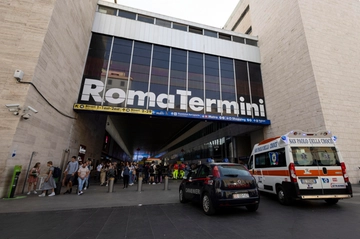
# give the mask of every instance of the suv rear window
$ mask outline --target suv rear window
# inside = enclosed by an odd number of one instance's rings
[[[251,176],[251,175],[247,169],[243,166],[239,165],[218,165],[219,170],[222,177],[229,177],[246,176]]]

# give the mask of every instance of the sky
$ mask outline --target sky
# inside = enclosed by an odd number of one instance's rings
[[[219,28],[223,27],[233,11],[239,1],[240,0],[117,0],[117,3],[123,5],[156,13],[194,22],[203,24]],[[114,0],[104,0],[110,2],[114,2]]]

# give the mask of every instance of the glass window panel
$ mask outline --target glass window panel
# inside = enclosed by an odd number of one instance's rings
[[[257,41],[249,39],[246,39],[246,44],[248,45],[257,46]]]
[[[263,107],[263,111],[259,106],[264,105],[264,97],[263,86],[262,81],[260,64],[252,63],[249,62],[249,67],[250,83],[251,87],[252,103],[257,105],[259,107],[253,108],[254,116],[255,118],[260,117],[264,118],[265,116],[265,107]]]
[[[205,55],[205,90],[206,88],[205,94],[206,98],[211,99],[220,100],[220,94],[219,73],[219,61],[218,63],[219,58],[217,56]],[[216,104],[212,104],[206,108],[206,113],[216,114],[220,114],[222,113],[217,111],[217,106]],[[208,107],[211,107],[211,111],[209,111]]]
[[[95,79],[102,81],[105,85],[105,80],[107,68],[109,60],[110,52],[112,41],[112,37],[94,33],[93,32],[92,36],[89,49],[87,58],[84,71],[83,80],[86,78]],[[90,104],[99,105],[102,103],[100,102],[96,102],[91,96],[88,101],[82,103]],[[103,91],[99,94],[102,98]],[[80,98],[79,98],[78,102],[81,103]]]
[[[142,15],[138,15],[138,19],[137,20],[139,21],[153,24],[154,22],[154,18],[152,17]]]
[[[147,43],[139,42],[134,42],[134,49],[132,65],[130,76],[131,78],[131,82],[129,86],[129,90],[141,91],[145,93],[148,92],[150,65],[151,51],[152,45]],[[138,106],[138,97],[135,97],[134,100],[133,105],[129,104],[128,103],[127,107],[142,108],[146,108],[147,102],[147,96],[145,99],[144,106]]]
[[[119,11],[118,16],[126,18],[135,20],[136,18],[136,13],[126,11],[120,10]]]
[[[150,90],[152,92],[157,96],[161,94],[168,94],[168,84],[169,66],[170,48],[168,47],[159,46],[155,45],[153,50],[152,73],[151,79]],[[167,108],[160,107],[156,102],[151,101],[149,105],[149,109],[155,109],[166,110]],[[166,103],[166,100],[163,100],[162,103]]]
[[[204,29],[204,35],[217,38],[217,32]]]
[[[241,43],[245,43],[245,42],[244,38],[235,36],[233,36],[233,41],[236,42]]]
[[[173,28],[178,30],[187,31],[187,25],[177,23],[173,22]]]
[[[113,88],[119,88],[126,92],[128,83],[129,74],[129,70],[131,55],[132,44],[132,40],[125,39],[119,38],[115,38],[114,41],[113,50],[110,63],[108,77],[108,81],[106,86],[106,90]],[[117,104],[118,107],[125,107],[125,99],[123,103]],[[110,105],[106,101],[105,105]]]
[[[170,85],[170,90],[169,94],[174,95],[177,97],[175,101],[176,103],[174,111],[183,111],[184,110],[180,110],[180,97],[176,93],[177,90],[186,90],[186,73],[187,55],[187,51],[173,48],[171,52],[171,56]]]
[[[229,104],[223,104],[223,110],[224,114],[231,116],[237,116],[238,112],[238,109],[239,105],[236,99],[235,88],[234,76],[233,61],[232,59],[221,57],[220,59],[221,79],[222,101],[225,102],[229,102]]]
[[[220,39],[229,40],[231,41],[231,36],[223,33],[219,33],[219,37]]]
[[[202,31],[203,29],[191,26],[189,26],[189,32],[198,34],[202,35],[204,33]]]
[[[194,97],[198,97],[202,99],[204,99],[204,92],[203,71],[203,54],[193,52],[189,52],[189,66],[188,85],[188,89],[191,93],[191,98]],[[200,111],[201,112],[192,110],[189,106],[188,110],[189,112],[200,113],[204,113],[204,110]]]
[[[169,21],[164,20],[160,19],[156,19],[156,25],[162,26],[165,27],[171,28],[171,22]]]
[[[243,61],[237,60],[235,60],[235,67],[236,79],[237,99],[238,99],[241,97],[243,97],[244,101],[242,102],[246,103],[250,103],[250,95],[248,78],[247,67],[247,63]]]
[[[114,15],[115,17],[117,10],[117,9],[112,8],[104,6],[99,6],[98,11],[98,12],[110,15]]]

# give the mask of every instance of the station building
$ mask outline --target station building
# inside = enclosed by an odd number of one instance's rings
[[[284,1],[281,8],[272,1],[265,3],[258,1],[240,1],[225,27],[221,29],[102,1],[84,1],[28,2],[14,1],[0,4],[2,9],[0,57],[1,65],[0,116],[2,120],[0,146],[0,196],[5,196],[8,190],[14,166],[22,166],[17,192],[23,192],[28,168],[41,161],[43,172],[47,161],[52,160],[56,166],[63,167],[72,155],[98,160],[105,155],[120,160],[133,160],[135,155],[146,155],[135,143],[129,144],[132,134],[139,140],[142,136],[139,129],[141,124],[150,129],[154,119],[167,119],[167,124],[180,125],[175,138],[153,151],[149,150],[148,156],[154,157],[158,155],[169,160],[191,160],[211,157],[221,160],[226,158],[234,162],[244,159],[250,154],[252,145],[265,138],[280,135],[294,129],[301,129],[307,131],[330,130],[338,135],[340,148],[347,163],[350,176],[354,182],[358,181],[357,157],[359,146],[356,133],[359,129],[355,122],[360,115],[355,106],[359,96],[356,86],[359,64],[355,59],[359,52],[358,43],[347,36],[325,30],[340,27],[323,8],[322,4],[296,1]],[[336,18],[341,23],[348,21],[355,23],[359,16],[359,6],[354,2],[339,6],[326,6],[337,13],[351,9],[356,9],[344,19]],[[159,124],[159,134],[153,135],[154,139],[166,134]],[[356,35],[346,23],[340,32],[348,31]],[[310,20],[316,11],[316,22]],[[329,38],[324,39],[315,28]],[[323,25],[323,18],[330,20]],[[188,120],[184,124],[178,120]],[[351,96],[344,99],[344,94]]]

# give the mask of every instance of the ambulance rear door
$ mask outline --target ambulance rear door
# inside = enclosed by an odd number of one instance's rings
[[[328,195],[340,193],[339,188],[346,189],[346,184],[342,172],[341,166],[335,147],[322,147],[316,146],[312,147],[300,147],[292,147],[292,151],[300,194],[305,196],[308,195],[310,199],[312,195]]]

